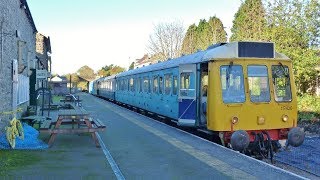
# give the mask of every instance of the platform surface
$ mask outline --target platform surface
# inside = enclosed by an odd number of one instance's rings
[[[82,93],[80,97],[83,101],[83,106],[93,118],[98,119],[106,125],[106,131],[97,133],[100,140],[102,148],[95,148],[90,136],[84,137],[73,134],[71,135],[62,135],[57,138],[53,147],[47,150],[36,152],[43,159],[36,164],[21,168],[17,171],[8,172],[9,175],[17,175],[32,179],[40,177],[46,179],[46,177],[64,179],[119,179],[120,176],[124,179],[150,179],[154,180],[159,179],[221,179],[301,179],[302,177],[292,174],[236,152],[182,131],[176,129],[154,120],[88,94]],[[107,159],[106,151],[112,156],[114,162],[110,163]],[[49,136],[41,135],[44,140]],[[118,171],[114,169],[118,166]]]

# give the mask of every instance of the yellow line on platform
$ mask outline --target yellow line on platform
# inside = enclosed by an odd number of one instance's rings
[[[257,178],[241,170],[237,169],[222,161],[206,153],[196,149],[193,147],[183,142],[164,133],[154,128],[143,123],[137,119],[132,117],[122,110],[118,110],[113,107],[102,102],[94,98],[95,100],[114,112],[133,123],[166,141],[174,146],[179,149],[185,152],[204,163],[211,167],[228,176],[234,179],[257,179]]]

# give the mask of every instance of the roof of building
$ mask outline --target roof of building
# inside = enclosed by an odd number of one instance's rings
[[[51,82],[56,83],[63,83],[61,82],[66,83],[67,83],[67,79],[64,77],[56,76],[52,78],[51,81]]]
[[[28,4],[26,0],[20,0],[20,8],[23,8],[24,9],[29,22],[32,27],[34,33],[38,32],[37,31],[35,24],[30,11]]]

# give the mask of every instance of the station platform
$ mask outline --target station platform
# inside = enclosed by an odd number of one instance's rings
[[[106,156],[112,156],[113,162],[104,157],[107,165],[106,169],[114,171],[115,179],[219,179],[303,179],[303,177],[294,174],[234,151],[172,127],[116,105],[112,103],[88,94],[83,94],[79,97],[83,100],[83,107],[95,118],[101,120],[107,127],[106,132],[99,132],[99,138],[103,143],[102,150]]]

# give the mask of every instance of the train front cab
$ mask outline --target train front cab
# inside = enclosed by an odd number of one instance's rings
[[[293,127],[297,127],[297,101],[292,70],[292,64],[290,60],[264,59],[256,59],[252,58],[242,59],[238,59],[214,60],[208,63],[209,73],[207,112],[207,128],[212,131],[218,132],[223,143],[230,143],[234,146],[233,148],[240,151],[255,143],[266,142],[272,144],[274,148],[279,145],[278,140],[289,139],[289,143],[294,146],[299,146],[303,142],[304,134]],[[232,137],[236,142],[232,144]],[[292,127],[294,132],[289,132]],[[241,137],[248,136],[245,138]]]

